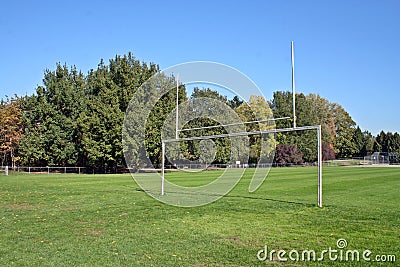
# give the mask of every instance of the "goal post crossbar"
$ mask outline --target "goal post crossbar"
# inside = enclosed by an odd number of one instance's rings
[[[232,133],[213,135],[192,137],[173,139],[166,139],[162,140],[162,142],[167,143],[184,141],[197,140],[204,140],[217,138],[242,136],[255,135],[263,134],[276,133],[282,132],[297,131],[308,130],[319,129],[320,125],[316,126],[305,126],[293,128],[294,127],[277,129],[263,130],[248,132],[244,132]],[[195,129],[204,129],[200,127]]]
[[[218,138],[229,137],[245,136],[254,135],[275,133],[296,131],[317,130],[317,146],[318,176],[318,207],[322,207],[322,140],[321,125],[314,126],[306,126],[286,128],[275,129],[254,131],[250,132],[243,132],[222,134],[205,136],[189,137],[185,138],[165,139],[162,140],[162,158],[161,191],[161,195],[164,195],[165,169],[164,167],[165,163],[165,144],[168,143],[185,141],[198,140],[206,140]]]
[[[196,130],[205,129],[209,129],[223,127],[241,125],[246,124],[259,123],[263,123],[273,121],[283,120],[287,119],[291,119],[291,117],[283,117],[281,118],[277,118],[262,120],[253,121],[236,123],[227,124],[221,125],[216,125],[203,127],[189,128],[185,128],[180,130],[176,130],[179,132]]]

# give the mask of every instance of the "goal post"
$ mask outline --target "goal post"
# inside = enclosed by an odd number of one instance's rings
[[[215,135],[201,136],[182,138],[168,139],[162,140],[162,150],[161,183],[161,195],[165,194],[164,184],[165,182],[165,145],[168,143],[179,142],[183,141],[204,140],[227,137],[233,137],[266,134],[276,133],[297,131],[316,130],[317,134],[317,153],[318,175],[318,198],[317,203],[318,207],[322,207],[322,140],[321,125],[317,125],[315,126],[306,126],[286,128],[276,129],[264,130],[249,132],[242,132],[221,134]],[[219,125],[222,127],[223,125]]]
[[[296,92],[294,66],[294,43],[292,40],[291,45],[291,56],[292,90],[292,105],[293,117],[286,117],[274,119],[250,121],[250,122],[233,123],[214,126],[202,127],[187,129],[183,129],[179,130],[178,123],[178,112],[179,100],[178,96],[179,84],[179,77],[177,74],[176,91],[176,108],[175,131],[175,139],[161,139],[162,149],[161,188],[161,195],[165,195],[165,189],[164,185],[165,181],[165,145],[169,143],[185,141],[206,140],[228,137],[236,137],[254,135],[271,134],[287,132],[312,130],[316,130],[317,134],[317,153],[318,175],[318,198],[317,203],[318,207],[322,207],[322,134],[321,125],[309,126],[304,126],[298,127],[296,123],[297,118],[296,113]],[[237,132],[222,134],[203,136],[199,136],[183,138],[179,138],[179,132],[189,131],[194,130],[209,129],[213,128],[247,124],[250,123],[263,123],[272,120],[272,121],[285,119],[289,119],[293,118],[293,124],[291,128],[286,128],[263,130],[248,132]],[[264,180],[257,181],[253,176],[251,183],[255,182],[256,186],[253,187],[252,191],[255,191],[262,183]],[[257,168],[260,166],[257,163]]]

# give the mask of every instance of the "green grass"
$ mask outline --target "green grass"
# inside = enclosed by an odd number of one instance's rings
[[[376,266],[378,263],[330,262],[327,255],[324,262],[299,262],[259,261],[256,253],[266,245],[271,249],[299,250],[312,249],[319,252],[330,247],[335,250],[338,238],[345,238],[349,244],[346,249],[371,250],[374,254],[396,254],[398,264],[400,257],[400,168],[370,168],[324,167],[324,208],[317,208],[317,181],[315,168],[274,168],[264,183],[256,193],[248,193],[247,189],[251,178],[251,169],[227,196],[211,204],[194,208],[182,208],[165,205],[146,195],[129,175],[34,175],[12,174],[8,177],[0,175],[0,266],[208,266],[266,266],[272,264],[278,266],[324,266],[331,265]],[[168,173],[166,178],[175,183],[192,186],[202,184],[217,177],[220,171],[208,171],[201,173]]]

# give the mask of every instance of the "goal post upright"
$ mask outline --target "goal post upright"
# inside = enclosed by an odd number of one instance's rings
[[[178,139],[179,135],[179,129],[178,125],[179,115],[179,74],[177,74],[176,81],[176,119],[175,124],[176,122],[175,134],[175,138]]]
[[[295,82],[294,63],[294,41],[291,41],[291,62],[292,80],[292,96],[293,114],[293,128],[296,128],[296,95]]]
[[[165,191],[164,193],[165,176],[165,166],[164,168],[165,162],[165,143],[163,139],[162,142],[162,150],[161,169],[161,195],[164,195]]]
[[[318,207],[322,208],[322,134],[321,125],[318,125],[317,132],[317,139],[318,153],[317,157],[318,163]]]

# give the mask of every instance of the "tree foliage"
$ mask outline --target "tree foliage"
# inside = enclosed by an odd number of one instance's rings
[[[293,164],[296,165],[303,163],[303,154],[302,152],[298,150],[297,146],[288,144],[279,144],[276,146],[275,163],[279,166],[288,166]]]
[[[183,106],[182,115],[183,129],[196,129],[196,130],[185,131],[180,133],[180,137],[189,137],[227,134],[232,127],[226,128],[219,125],[237,123],[240,119],[230,106],[227,97],[222,95],[217,91],[207,88],[194,88],[193,92],[188,100],[187,105]],[[235,149],[237,145],[243,144],[238,138],[238,142],[234,145],[229,137],[223,137],[221,138],[215,138],[209,141],[202,140],[182,142],[180,148],[185,159],[193,162],[204,163],[214,155],[213,163],[229,163],[232,155],[236,160],[242,160],[248,156],[242,149]],[[209,152],[205,151],[206,146],[212,149]],[[198,129],[203,127],[209,127],[211,128]],[[238,129],[238,125],[233,128]]]
[[[159,70],[157,64],[141,62],[129,54],[110,59],[107,65],[102,59],[96,68],[85,74],[73,67],[57,64],[55,70],[46,70],[44,74],[43,85],[38,86],[34,95],[21,98],[15,97],[0,101],[0,148],[1,164],[40,166],[85,166],[97,171],[113,172],[122,167],[143,164],[142,160],[144,155],[149,157],[155,165],[161,164],[161,138],[165,138],[163,131],[175,133],[175,121],[171,116],[176,106],[175,90],[161,91],[177,84],[175,78],[163,76],[157,83],[142,85]],[[292,127],[292,94],[288,92],[278,91],[273,94],[273,99],[268,102],[261,96],[252,96],[244,101],[235,95],[231,100],[210,88],[195,88],[191,96],[187,96],[185,85],[179,85],[180,117],[180,128],[196,128],[211,126],[211,128],[179,132],[180,137],[226,134],[230,131],[256,131]],[[296,164],[315,161],[317,156],[317,138],[313,131],[296,131],[271,135],[255,135],[238,138],[216,138],[212,140],[181,142],[175,150],[181,160],[220,163],[227,163],[231,160],[238,160],[256,163],[273,157],[276,151],[275,161],[280,164]],[[323,159],[358,157],[369,155],[375,151],[400,153],[400,134],[382,131],[375,138],[370,132],[361,130],[343,107],[315,94],[296,94],[296,102],[297,126],[322,125]],[[146,151],[139,147],[139,140],[131,140],[128,135],[126,144],[122,144],[122,134],[124,115],[129,116],[129,106],[130,100],[137,107],[150,110],[148,114],[138,114],[130,119],[129,132],[142,131]],[[290,117],[285,119],[263,123],[224,127],[218,125],[259,120],[269,120],[273,118]],[[127,159],[123,156],[126,150],[132,151],[132,157]],[[148,107],[155,95],[160,96],[152,107]],[[201,111],[210,117],[200,117]]]
[[[264,130],[269,130],[275,128],[275,124],[273,120],[273,113],[267,101],[263,97],[259,96],[250,96],[249,102],[247,103],[244,102],[235,109],[236,112],[239,116],[243,122],[257,121],[264,120],[267,122],[257,123],[246,124],[246,130],[249,132]],[[275,150],[276,142],[274,134],[263,135],[259,135],[253,135],[249,136],[250,154],[250,163],[256,163],[260,161],[268,162],[270,158],[273,158]],[[263,155],[259,154],[263,152]]]
[[[353,139],[353,135],[355,130],[356,124],[342,106],[336,103],[332,103],[318,95],[312,94],[307,95],[301,94],[296,94],[296,108],[297,126],[322,125],[322,141],[330,146],[338,157],[350,157],[357,151]],[[316,160],[317,150],[317,142],[315,133],[311,131],[304,131],[300,132],[292,132],[277,135],[277,143],[296,145],[299,150],[303,152],[305,161],[311,162]],[[271,103],[275,118],[292,117],[292,94],[289,92],[278,92],[273,93],[275,94]],[[277,123],[277,128],[286,128],[292,126],[292,120],[279,120]]]
[[[373,150],[377,152],[393,152],[400,153],[400,134],[396,132],[397,133],[387,132],[381,131],[376,137],[373,146]]]
[[[24,99],[16,97],[8,98],[4,101],[0,101],[0,146],[1,164],[2,166],[10,164],[14,167],[19,159],[17,155],[17,149],[22,137],[23,131],[23,124],[21,120],[22,113],[22,109],[21,105],[23,100]]]
[[[322,143],[322,159],[323,161],[330,160],[334,160],[335,158],[335,153],[330,144],[326,143]]]
[[[148,65],[137,60],[130,54],[122,56],[117,56],[109,62],[108,66],[101,61],[96,70],[91,70],[86,76],[74,67],[69,68],[58,64],[55,71],[46,70],[42,86],[38,87],[35,95],[28,97],[23,105],[23,119],[25,126],[25,131],[19,147],[21,158],[21,164],[40,166],[84,166],[94,168],[101,171],[113,171],[118,167],[124,166],[124,162],[121,139],[122,125],[125,110],[132,95],[142,82],[152,76],[159,68],[153,64]]]

